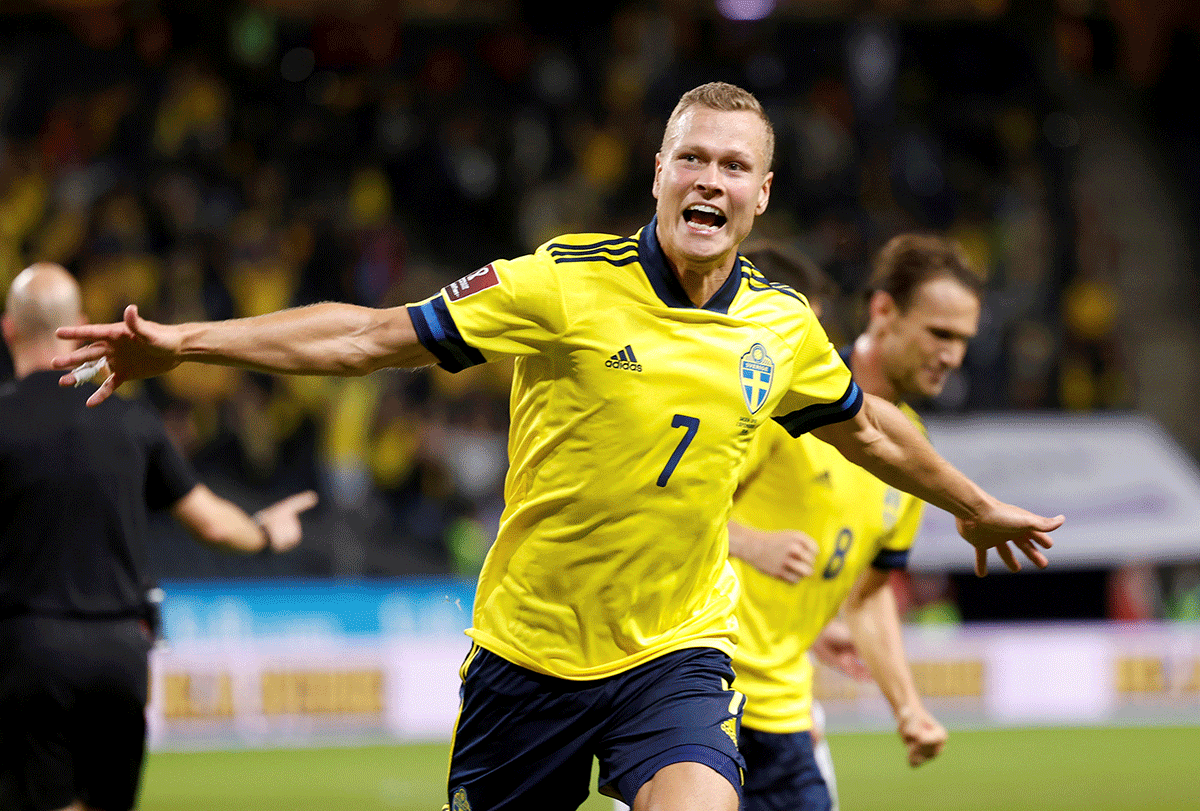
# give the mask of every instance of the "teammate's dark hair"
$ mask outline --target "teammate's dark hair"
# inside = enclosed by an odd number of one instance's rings
[[[901,312],[907,311],[911,304],[916,290],[927,281],[945,277],[953,278],[982,299],[984,279],[971,267],[964,251],[956,242],[932,235],[920,234],[903,234],[890,239],[877,253],[864,293],[864,299],[869,299],[875,291],[884,291],[890,295]]]

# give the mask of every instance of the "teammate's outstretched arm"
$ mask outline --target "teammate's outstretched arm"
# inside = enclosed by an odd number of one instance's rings
[[[411,368],[435,363],[436,358],[421,346],[405,307],[378,309],[339,303],[326,303],[289,309],[251,318],[172,325],[161,324],[141,318],[135,304],[126,308],[122,323],[65,327],[57,330],[57,337],[90,342],[67,355],[54,358],[55,369],[72,369],[83,363],[105,359],[110,375],[88,400],[88,406],[100,403],[124,382],[163,374],[185,360],[248,368],[263,372],[347,376],[363,375],[387,366]],[[71,371],[61,378],[62,385],[73,385],[77,380]]]
[[[1038,547],[1049,549],[1053,544],[1048,534],[1064,523],[1063,515],[1048,518],[997,500],[964,475],[938,454],[922,433],[891,402],[864,392],[863,406],[854,418],[815,429],[812,434],[836,447],[847,459],[861,466],[883,481],[954,514],[960,534],[976,549],[975,571],[980,577],[987,574],[987,551],[994,547],[1010,571],[1020,571],[1013,545],[1039,568],[1046,568],[1048,560]]]
[[[887,571],[869,567],[858,579],[844,603],[844,616],[855,644],[855,648],[891,706],[897,725],[897,730],[906,748],[909,765],[915,767],[937,756],[947,740],[947,731],[927,710],[920,698],[904,651],[899,612]]]

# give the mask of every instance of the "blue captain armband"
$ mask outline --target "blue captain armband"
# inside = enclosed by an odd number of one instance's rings
[[[456,372],[486,362],[485,357],[462,338],[444,300],[439,296],[421,304],[407,306],[419,342],[438,359],[438,365],[450,372]]]
[[[840,399],[832,403],[818,403],[783,416],[774,417],[775,421],[785,428],[791,436],[796,437],[820,427],[849,419],[855,416],[863,405],[863,392],[852,379],[847,389]]]

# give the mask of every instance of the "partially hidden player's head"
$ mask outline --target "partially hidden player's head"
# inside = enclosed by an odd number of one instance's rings
[[[773,240],[752,240],[743,244],[741,251],[768,280],[785,284],[801,294],[807,299],[813,312],[822,323],[832,339],[836,341],[842,338],[837,318],[842,291],[838,283],[805,253],[789,245]]]
[[[85,321],[82,311],[80,288],[74,277],[62,266],[51,263],[35,263],[18,274],[7,291],[4,314],[2,319],[3,335],[12,355],[15,373],[19,379],[35,371],[52,369],[50,360],[56,355],[74,348],[74,344],[57,338],[54,331],[60,327],[77,325]]]
[[[961,366],[970,340],[976,335],[981,311],[982,279],[970,266],[961,248],[955,243],[932,235],[906,234],[890,239],[877,254],[867,288],[868,334],[879,355],[881,371],[893,390],[895,400],[911,396],[934,397],[942,391],[951,372]]]
[[[676,270],[705,274],[732,269],[738,246],[750,233],[755,217],[766,211],[771,185],[774,136],[771,124],[758,100],[749,92],[730,84],[714,82],[696,88],[683,95],[666,123],[661,147],[656,159],[652,192],[656,199],[657,233],[661,246]]]

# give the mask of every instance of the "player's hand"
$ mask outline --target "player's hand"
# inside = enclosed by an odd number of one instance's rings
[[[80,325],[60,328],[55,332],[58,338],[80,340],[89,342],[67,355],[54,358],[52,364],[55,369],[71,369],[60,378],[60,385],[71,386],[78,382],[76,373],[85,374],[80,365],[104,359],[109,370],[108,376],[87,401],[87,406],[94,406],[105,400],[123,383],[163,374],[178,365],[181,360],[178,353],[179,341],[175,329],[168,325],[159,324],[140,318],[136,305],[131,305],[124,311],[124,320],[118,323],[94,325]]]
[[[868,682],[872,680],[871,673],[859,657],[848,626],[841,620],[836,618],[824,627],[809,650],[818,661],[844,674],[855,681]]]
[[[1051,518],[1044,517],[1015,506],[1001,502],[992,502],[983,512],[969,520],[958,518],[956,522],[960,535],[975,547],[976,558],[975,573],[981,577],[987,574],[987,550],[994,548],[1010,571],[1017,572],[1021,567],[1014,552],[1014,546],[1039,568],[1045,568],[1050,563],[1039,547],[1049,549],[1054,544],[1048,534],[1062,525],[1065,519],[1062,515]]]
[[[948,738],[948,734],[944,727],[923,708],[912,709],[906,707],[899,713],[898,732],[907,750],[907,758],[910,766],[917,767],[937,756]]]
[[[797,530],[768,532],[756,530],[731,523],[730,528],[730,554],[744,561],[764,574],[793,584],[811,574],[818,549],[816,542],[807,534]]]
[[[303,537],[299,515],[318,504],[318,497],[315,491],[307,490],[285,498],[255,513],[254,518],[264,529],[269,540],[272,552],[286,552],[298,545]]]

